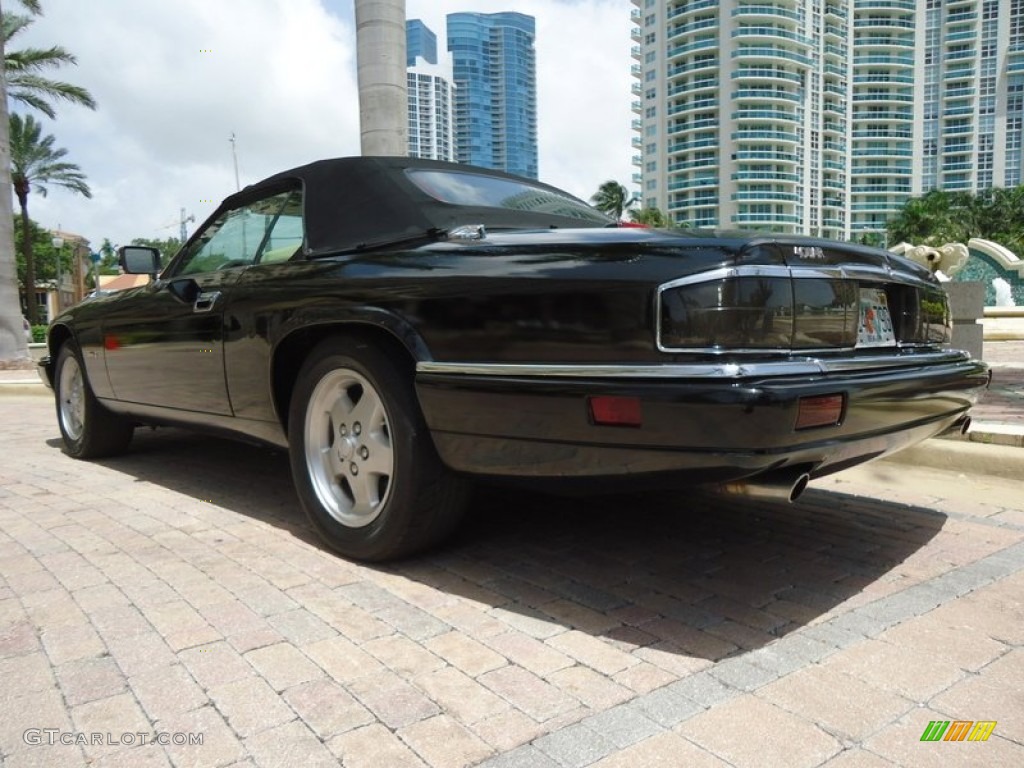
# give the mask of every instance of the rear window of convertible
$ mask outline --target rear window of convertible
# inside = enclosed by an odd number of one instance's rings
[[[603,225],[610,223],[608,218],[582,201],[550,189],[534,186],[525,182],[471,173],[413,169],[406,172],[408,177],[419,189],[439,201],[455,205],[496,208],[549,214],[568,217]]]

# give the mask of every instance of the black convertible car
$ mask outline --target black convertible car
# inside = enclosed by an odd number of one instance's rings
[[[210,430],[288,448],[298,496],[314,524],[332,548],[349,557],[377,560],[399,556],[435,543],[456,525],[473,477],[599,490],[715,483],[792,501],[812,479],[885,455],[967,422],[969,409],[989,379],[986,365],[949,348],[950,321],[945,294],[927,270],[887,252],[849,244],[791,236],[627,228],[554,187],[479,168],[403,158],[348,158],[321,161],[276,175],[227,198],[161,272],[158,252],[137,246],[120,250],[125,272],[154,274],[150,285],[85,302],[54,319],[40,372],[55,391],[59,425],[69,455],[88,459],[125,451],[136,425],[174,425]]]

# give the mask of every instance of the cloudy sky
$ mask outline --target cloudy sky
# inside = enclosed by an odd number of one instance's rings
[[[320,158],[360,153],[352,0],[42,0],[44,14],[12,47],[63,45],[78,57],[78,67],[63,69],[59,76],[89,89],[99,103],[96,111],[61,104],[56,121],[35,115],[86,174],[94,195],[90,201],[53,187],[48,197],[31,195],[29,212],[40,225],[80,233],[96,247],[108,236],[117,245],[138,237],[176,237],[182,207],[200,223],[222,198],[236,190],[230,136],[234,134],[242,187],[280,170]],[[512,10],[533,15],[537,21],[540,178],[587,199],[609,177],[628,184],[631,176],[630,1],[618,0],[407,0],[407,18],[420,18],[435,31],[443,48],[445,14],[460,11],[496,12]]]

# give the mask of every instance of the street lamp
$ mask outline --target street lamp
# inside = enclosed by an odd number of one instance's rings
[[[63,310],[62,291],[62,250],[64,243],[64,238],[59,236],[54,236],[51,241],[54,248],[57,249],[57,263],[56,267],[57,287],[57,312],[58,314]]]

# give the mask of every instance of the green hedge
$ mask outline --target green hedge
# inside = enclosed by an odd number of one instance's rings
[[[31,327],[32,338],[33,342],[41,343],[46,342],[47,325],[35,325]]]

